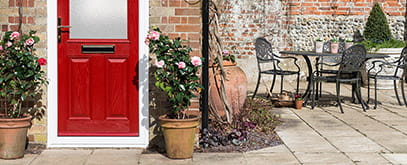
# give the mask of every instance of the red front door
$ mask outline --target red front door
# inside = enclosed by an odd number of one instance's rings
[[[138,89],[137,85],[138,77],[138,0],[58,0],[58,99],[58,136],[138,136],[139,125],[138,108]]]

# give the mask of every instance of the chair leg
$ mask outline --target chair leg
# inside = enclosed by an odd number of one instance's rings
[[[273,79],[272,84],[270,88],[270,92],[269,90],[270,94],[272,94],[273,89],[275,85],[276,77],[275,73],[274,75],[273,73]]]
[[[338,104],[340,108],[341,113],[344,113],[341,103],[340,94],[340,84],[337,80],[336,85],[337,100]]]
[[[337,80],[336,83],[336,98],[338,102],[339,108],[341,111],[342,114],[343,112],[343,110],[340,96],[341,94],[341,82],[340,84]]]
[[[401,101],[400,101],[397,89],[397,80],[394,80],[393,82],[394,86],[394,90],[395,92],[396,98],[400,106],[402,105]]]
[[[312,87],[311,94],[312,98],[311,109],[314,109],[315,105],[315,94],[319,94],[317,93],[315,93],[315,81],[314,82],[313,78],[311,78]],[[318,80],[316,83],[319,83]]]
[[[284,75],[281,75],[281,80],[280,93],[283,93],[283,85],[284,79]]]
[[[368,83],[367,81],[368,85],[368,89],[367,96],[368,100],[367,98],[367,103],[370,103],[370,81],[369,74],[367,77],[368,81],[367,79]]]
[[[352,90],[351,95],[352,103],[356,103],[356,100],[355,95],[356,91],[357,87],[356,89],[356,84],[351,84],[352,86]]]
[[[261,75],[260,73],[259,73],[257,82],[256,87],[253,94],[252,99],[254,99],[254,97],[255,97],[260,83]]]
[[[300,75],[298,72],[297,76],[297,80],[296,93],[298,96],[299,92],[299,81]]]
[[[377,107],[377,79],[374,79],[375,92],[374,95],[375,95],[374,98],[374,109],[378,108]]]
[[[400,84],[401,82],[401,91],[403,99],[405,106],[407,106],[407,101],[406,100],[404,88],[405,78],[404,80],[404,76],[403,74],[403,79],[402,77]]]
[[[366,103],[363,101],[362,97],[360,85],[360,81],[357,81],[355,86],[356,86],[355,92],[356,90],[356,96],[360,103],[364,112],[366,112],[366,105],[365,107]]]

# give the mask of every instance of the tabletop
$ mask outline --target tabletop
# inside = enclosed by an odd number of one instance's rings
[[[327,53],[329,52],[318,53],[310,51],[281,51],[278,53],[283,54],[299,55],[306,56],[317,56],[321,57],[326,56],[340,56],[343,54],[339,53]],[[390,56],[385,54],[371,53],[366,54],[367,58],[383,58],[388,57]]]

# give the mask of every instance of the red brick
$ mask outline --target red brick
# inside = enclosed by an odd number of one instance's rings
[[[23,7],[27,7],[28,5],[28,4],[27,0],[20,0],[22,1],[22,5]]]
[[[15,0],[9,0],[9,7],[15,7],[16,5]]]
[[[190,34],[192,33],[188,34],[188,40],[200,40],[201,38],[201,34]]]
[[[201,13],[200,14],[200,9],[191,9],[177,8],[179,9],[175,9],[175,15],[200,15]]]
[[[169,23],[181,23],[181,18],[179,17],[174,17],[170,16],[169,19]]]
[[[181,7],[181,1],[177,0],[169,0],[169,7]]]
[[[200,32],[201,28],[201,26],[199,25],[176,25],[175,27],[175,31],[178,32]]]
[[[181,23],[183,24],[187,24],[188,20],[188,18],[186,17],[181,17]]]
[[[34,23],[34,18],[32,17],[28,17],[28,21],[26,21],[30,24],[34,24],[35,22]]]
[[[35,3],[35,0],[29,0],[28,3],[28,7],[34,7]]]
[[[188,24],[200,24],[201,22],[201,17],[188,17]]]
[[[162,17],[161,19],[161,23],[168,23],[168,17]]]
[[[15,21],[15,17],[11,16],[9,16],[8,19],[8,23],[17,23]]]
[[[8,31],[8,25],[2,25],[2,32],[4,32]]]
[[[18,25],[10,25],[10,30],[13,31],[18,31]]]
[[[168,7],[168,0],[161,0],[161,6],[164,7]]]

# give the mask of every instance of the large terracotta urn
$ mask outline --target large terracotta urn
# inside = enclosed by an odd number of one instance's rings
[[[235,65],[237,64],[229,61],[223,61],[223,65],[226,75],[225,86],[226,90],[226,94],[229,105],[230,105],[232,114],[238,114],[243,106],[247,96],[247,79],[245,74],[241,68]],[[218,68],[209,67],[209,101],[211,106],[213,106],[221,117],[226,117],[226,109],[222,100],[221,99],[220,94],[218,90],[221,86],[221,80],[220,82],[221,74],[219,70],[215,71],[216,73],[216,81],[215,83],[214,70]]]

